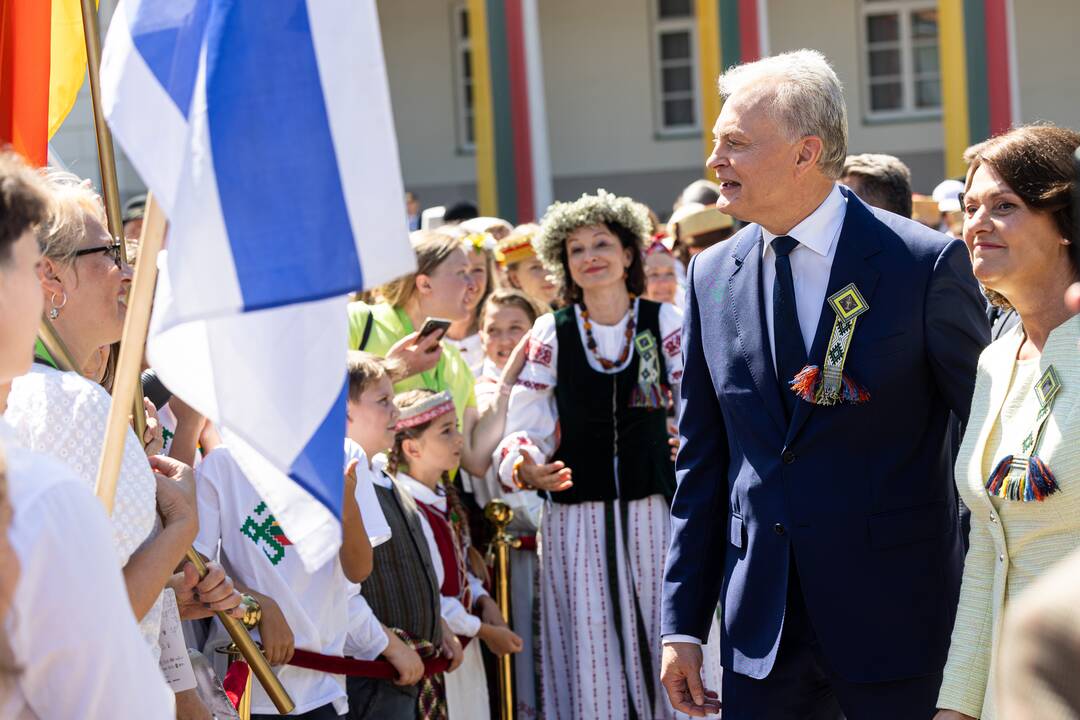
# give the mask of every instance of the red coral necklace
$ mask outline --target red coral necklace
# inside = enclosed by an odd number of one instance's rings
[[[592,325],[589,313],[583,301],[580,306],[583,324],[586,336],[586,345],[596,359],[605,370],[611,370],[623,364],[629,356],[632,348],[635,328],[635,319],[633,310],[636,294],[630,293],[630,313],[625,332],[625,344],[617,360],[613,361],[607,359],[600,355],[597,344],[592,331]]]

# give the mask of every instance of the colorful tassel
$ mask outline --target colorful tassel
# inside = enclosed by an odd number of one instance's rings
[[[1058,490],[1057,482],[1049,468],[1038,456],[1020,457],[1009,455],[1001,460],[992,473],[985,486],[990,495],[1009,500],[1028,502],[1041,502]]]
[[[803,400],[810,403],[821,405],[833,405],[838,403],[861,404],[869,401],[870,395],[868,391],[852,379],[846,373],[842,374],[842,378],[838,394],[825,394],[822,379],[822,373],[818,366],[808,365],[796,375],[790,383],[792,391]]]
[[[638,386],[634,387],[631,393],[630,402],[630,407],[635,408],[657,409],[666,408],[665,396],[660,386],[651,385],[645,388]]]

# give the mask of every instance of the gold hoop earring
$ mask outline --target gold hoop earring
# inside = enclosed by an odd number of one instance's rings
[[[60,310],[65,306],[68,300],[66,292],[62,291],[62,302],[57,306],[54,292],[49,299],[52,306],[49,312],[49,320],[55,320],[58,318]]]

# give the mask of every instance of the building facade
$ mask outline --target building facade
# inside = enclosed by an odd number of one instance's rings
[[[850,152],[883,152],[897,155],[912,168],[915,190],[928,193],[941,179],[962,173],[963,148],[1013,124],[1043,120],[1080,129],[1080,54],[1073,36],[1080,23],[1080,2],[1066,0],[600,0],[377,0],[405,183],[426,206],[468,200],[479,203],[481,212],[520,221],[532,219],[553,199],[570,199],[599,188],[640,198],[664,216],[681,187],[703,175],[711,127],[720,106],[714,84],[721,67],[801,47],[818,49],[831,60],[843,84],[849,110]],[[52,149],[78,173],[97,178],[89,104],[83,96],[54,141]],[[118,172],[124,197],[142,189],[138,178],[122,158]],[[106,21],[114,1],[101,0]]]

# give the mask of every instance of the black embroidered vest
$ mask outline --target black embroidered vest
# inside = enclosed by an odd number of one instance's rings
[[[589,366],[572,305],[555,313],[558,348],[556,398],[560,427],[560,442],[552,460],[562,460],[573,472],[573,487],[566,491],[551,493],[552,501],[565,504],[622,499],[628,501],[659,494],[670,502],[675,488],[674,466],[670,458],[665,409],[630,407],[631,392],[637,386],[640,357],[636,347],[628,366],[620,372],[612,374],[601,373]],[[648,330],[653,334],[659,360],[661,382],[666,383],[666,368],[660,347],[659,304],[642,299],[639,304],[636,334]],[[616,456],[619,475],[616,480]]]

